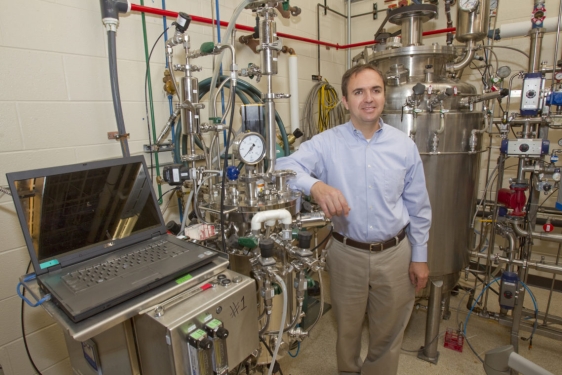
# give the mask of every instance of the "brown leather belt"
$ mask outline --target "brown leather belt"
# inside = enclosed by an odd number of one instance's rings
[[[346,245],[357,248],[374,252],[379,252],[398,245],[406,236],[406,226],[394,237],[384,242],[372,243],[365,243],[356,241],[345,237],[339,233],[335,232],[332,233],[333,238]]]

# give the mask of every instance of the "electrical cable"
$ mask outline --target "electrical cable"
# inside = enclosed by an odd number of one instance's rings
[[[475,300],[471,308],[468,313],[463,326],[463,335],[470,348],[471,348],[474,353],[483,364],[483,360],[474,349],[470,343],[467,337],[466,332],[466,327],[470,316],[472,312],[478,303],[479,299],[481,298],[483,294],[494,282],[498,282],[501,278],[495,278],[489,283],[484,287],[478,296]]]
[[[296,358],[298,355],[300,351],[300,346],[301,342],[298,342],[297,349],[296,353],[293,355],[289,350],[288,352],[289,356],[293,358]]]
[[[158,42],[164,35],[169,29],[168,26],[159,36],[154,43],[147,59],[147,62],[145,70],[145,86],[144,84],[145,92],[144,91],[146,118],[147,124],[148,136],[150,155],[150,159],[151,165],[150,169],[151,177],[151,181],[154,182],[153,169],[153,157],[152,146],[151,127],[149,115],[148,96],[148,86],[149,66],[151,57],[154,50]]]
[[[223,249],[221,250],[226,253],[227,252],[226,241],[226,235],[225,220],[224,207],[226,192],[226,178],[228,163],[228,158],[225,156],[224,161],[221,190],[220,205],[221,236]],[[233,91],[231,88],[231,100],[233,104],[231,107],[231,115],[229,123],[228,131],[228,135],[226,138],[225,150],[225,154],[228,155],[228,151],[230,144],[230,138],[232,134],[232,131],[234,119],[235,105],[234,106],[235,96],[235,88]]]
[[[513,47],[505,46],[500,46],[494,45],[493,47],[491,46],[483,46],[483,48],[493,49],[494,48],[500,48],[513,50],[518,52],[524,55],[528,58],[529,58],[529,55],[523,51]]]
[[[308,140],[318,133],[341,124],[345,123],[345,114],[337,93],[327,80],[315,84],[306,98],[305,107],[303,113],[303,126],[304,140]]]
[[[311,252],[313,252],[315,251],[330,239],[332,235],[333,231],[333,226],[331,226],[330,231],[326,236],[317,246],[312,249],[311,248]]]
[[[168,190],[159,196],[158,200],[162,199],[165,195],[175,190],[179,190],[181,188],[177,187],[175,187],[173,188]]]
[[[270,348],[261,335],[260,334],[260,339],[271,356],[273,356],[273,354]],[[279,365],[279,371],[280,375],[283,375],[283,373]]]
[[[24,299],[22,299],[21,306],[21,315],[20,313],[21,325],[22,337],[24,342],[24,346],[29,360],[32,366],[37,374],[42,375],[42,374],[37,367],[31,356],[28,345],[25,331],[24,318],[24,303],[25,303]],[[26,273],[27,274],[28,274],[31,268],[31,262],[30,260],[27,268]],[[23,295],[25,295],[25,288],[23,288]]]

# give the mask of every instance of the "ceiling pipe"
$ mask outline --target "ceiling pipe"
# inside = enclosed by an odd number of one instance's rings
[[[343,45],[325,42],[278,32],[277,36],[290,39],[334,48],[337,50],[373,45],[378,43],[372,40],[358,43]],[[137,11],[156,15],[176,18],[179,12],[177,12],[133,4],[131,4],[131,11]],[[217,23],[211,19],[199,16],[191,15],[192,21],[193,22],[215,25]],[[448,28],[428,31],[423,33],[424,36],[453,32],[457,29],[453,27],[454,28]],[[250,26],[235,24],[236,29],[254,33],[254,28]],[[224,21],[220,21],[220,26],[228,26],[228,22]]]

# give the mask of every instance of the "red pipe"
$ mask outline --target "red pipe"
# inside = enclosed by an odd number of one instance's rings
[[[341,45],[332,43],[324,42],[318,40],[296,36],[283,33],[277,33],[278,36],[290,39],[336,48],[337,50],[364,46],[376,44],[376,41],[369,41],[346,45]],[[131,4],[131,10],[152,14],[176,18],[178,16],[178,12],[159,9],[135,4]],[[216,24],[216,22],[208,18],[192,15],[191,14],[192,21],[207,24]],[[445,29],[435,30],[424,32],[423,35],[431,35],[450,32],[454,32],[457,28],[447,28]],[[254,28],[249,26],[235,24],[236,29],[245,31],[254,32]],[[228,22],[224,21],[220,21],[220,25],[226,27],[228,26]]]

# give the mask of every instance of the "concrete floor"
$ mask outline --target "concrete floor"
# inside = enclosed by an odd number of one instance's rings
[[[426,319],[427,315],[424,308],[415,309],[405,333],[398,373],[402,375],[418,375],[485,374],[482,364],[465,342],[462,353],[444,347],[444,335],[448,327],[455,329],[464,321],[468,312],[466,293],[462,290],[458,295],[451,297],[451,319],[441,321],[438,347],[439,355],[438,363],[434,364],[418,359],[416,352],[424,343]],[[337,375],[335,354],[336,328],[335,317],[330,309],[322,318],[309,337],[302,342],[298,355],[294,358],[286,355],[279,361],[284,375],[309,375],[314,374]],[[483,358],[486,351],[502,346],[510,344],[510,328],[501,325],[496,321],[479,317],[472,313],[467,326],[467,335],[470,342],[479,355]],[[519,340],[519,354],[538,364],[554,374],[562,374],[562,342],[535,334],[532,349],[528,349],[529,341]],[[535,288],[531,288],[537,300],[540,311],[545,312],[548,299],[548,291]],[[562,316],[562,298],[559,293],[554,293],[549,314]],[[496,294],[489,293],[488,311],[500,312]],[[365,355],[368,340],[365,322],[362,340],[364,348],[362,354]],[[527,309],[534,306],[527,294],[524,305]],[[470,279],[467,281],[461,280],[461,284],[472,287],[474,282]],[[327,274],[323,274],[327,290],[329,290],[329,280]],[[529,333],[520,330],[520,336],[528,337]],[[427,300],[420,300],[420,304],[427,305]],[[330,302],[329,293],[326,294],[326,302]]]

